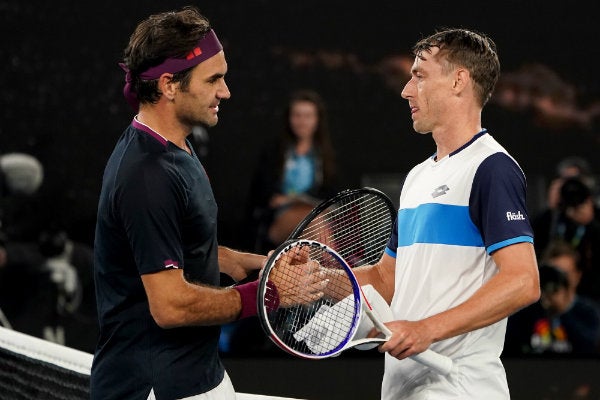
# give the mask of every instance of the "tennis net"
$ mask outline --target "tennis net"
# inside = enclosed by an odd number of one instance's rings
[[[93,356],[91,354],[57,344],[1,327],[0,328],[0,400],[77,400],[90,398],[89,387],[90,374]],[[295,400],[290,398],[244,393],[236,393],[236,400]]]
[[[32,399],[63,400],[89,399],[89,377],[93,355],[4,328],[0,327],[0,398],[8,400],[28,400]]]

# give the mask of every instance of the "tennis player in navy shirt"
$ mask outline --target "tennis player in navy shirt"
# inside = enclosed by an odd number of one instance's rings
[[[95,278],[100,327],[100,335],[92,366],[91,399],[235,399],[235,391],[218,356],[219,325],[256,313],[256,282],[229,288],[218,288],[221,271],[239,281],[264,264],[265,256],[239,252],[217,245],[217,207],[207,175],[186,138],[195,125],[213,126],[217,123],[220,103],[231,96],[225,81],[227,65],[222,46],[207,20],[195,8],[187,7],[177,11],[152,15],[137,26],[124,52],[125,97],[138,112],[120,138],[106,166],[99,203],[95,241]]]

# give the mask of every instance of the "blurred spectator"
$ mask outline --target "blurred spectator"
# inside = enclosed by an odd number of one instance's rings
[[[38,242],[18,242],[9,240],[6,244],[7,256],[6,264],[0,271],[0,307],[4,312],[4,316],[12,329],[51,341],[93,353],[97,338],[97,323],[92,271],[92,251],[89,246],[71,241],[63,231],[48,230],[43,232]]]
[[[599,354],[600,336],[600,309],[597,303],[576,294],[576,288],[582,275],[577,265],[578,255],[567,242],[553,242],[548,249],[540,267],[540,280],[542,295],[539,301],[509,317],[506,337],[505,354],[510,355],[538,354],[587,355]]]
[[[558,206],[556,211],[548,211],[533,220],[532,226],[534,230],[536,251],[540,254],[546,249],[550,242],[557,240],[561,240],[570,244],[579,253],[579,266],[582,272],[582,278],[577,292],[598,301],[600,297],[600,225],[590,188],[578,178],[566,178],[560,188]]]
[[[335,194],[335,166],[334,152],[331,142],[325,102],[317,92],[310,90],[300,90],[291,94],[283,116],[283,128],[278,139],[273,143],[269,143],[263,150],[251,184],[248,205],[248,218],[252,232],[247,236],[255,238],[254,251],[258,253],[268,252],[284,241],[301,220],[323,199]],[[223,326],[220,344],[220,350],[225,353],[238,355],[265,354],[274,348],[262,330],[257,318],[248,318]],[[334,56],[329,62],[336,61]]]
[[[310,90],[301,90],[292,94],[284,114],[284,125],[279,140],[270,144],[263,151],[251,185],[249,203],[251,223],[257,239],[255,251],[260,253],[270,250],[285,240],[297,224],[323,199],[335,193],[335,164],[333,148],[331,142],[325,105],[319,94]]]
[[[596,180],[592,173],[590,165],[588,161],[581,157],[575,156],[570,156],[560,161],[556,167],[556,177],[551,182],[548,189],[547,200],[547,207],[552,210],[556,210],[558,208],[560,197],[560,189],[564,181],[569,178],[578,178],[590,188],[593,195],[596,191]]]
[[[97,315],[93,277],[93,252],[91,247],[85,244],[76,242],[70,239],[65,231],[58,229],[43,230],[38,243],[38,249],[44,259],[42,270],[47,273],[49,278],[53,285],[52,289],[55,293],[56,327],[64,328],[65,345],[89,352],[93,352],[96,344],[98,331]]]
[[[20,153],[9,153],[0,156],[0,295],[7,290],[2,290],[2,284],[6,282],[8,259],[8,234],[16,232],[12,223],[17,218],[13,217],[13,209],[15,205],[21,203],[23,198],[33,195],[39,188],[43,181],[43,168],[40,162],[34,157],[28,154]],[[6,314],[7,307],[0,302],[0,326],[7,328],[12,328],[12,324]],[[26,218],[21,217],[22,220]],[[25,289],[21,287],[20,290]]]
[[[0,156],[0,228],[5,236],[13,240],[35,240],[38,233],[34,228],[39,224],[38,213],[34,212],[37,199],[37,194],[44,180],[44,168],[38,159],[28,154],[20,153],[8,153]]]
[[[43,217],[33,211],[37,193],[43,182],[44,175],[42,164],[33,156],[20,153],[10,153],[0,157],[0,220],[1,224],[0,239],[0,326],[17,330],[31,335],[86,351],[93,351],[97,337],[97,320],[92,275],[92,251],[88,246],[71,241],[65,232],[47,226],[52,211],[46,208]]]

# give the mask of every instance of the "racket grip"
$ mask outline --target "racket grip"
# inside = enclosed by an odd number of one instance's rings
[[[435,352],[431,350],[426,350],[424,352],[411,356],[412,359],[426,366],[444,376],[450,372],[453,366],[453,362],[451,358],[448,357]],[[389,338],[392,334],[391,330],[375,317],[371,318],[377,328]],[[367,309],[366,313],[372,316],[372,311]]]
[[[452,359],[448,357],[435,352],[431,350],[427,350],[421,353],[417,354],[410,357],[414,360],[426,366],[444,376],[450,373],[452,369],[453,365]]]

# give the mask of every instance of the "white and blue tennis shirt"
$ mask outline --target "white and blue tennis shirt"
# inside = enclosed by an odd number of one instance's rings
[[[396,320],[419,320],[447,310],[464,302],[498,271],[491,255],[494,251],[515,243],[533,242],[533,234],[526,209],[526,183],[524,174],[514,159],[484,129],[464,146],[437,162],[433,156],[413,168],[407,176],[400,197],[400,206],[394,231],[386,249],[387,254],[396,258],[395,292],[391,306]],[[473,355],[496,359],[503,349],[506,319],[478,330],[433,344],[432,349],[456,359]],[[383,379],[392,385],[391,376],[401,377],[403,373],[397,370]],[[411,363],[404,372],[413,375],[415,366]],[[391,369],[404,369],[399,364]],[[386,375],[390,372],[386,363]]]

